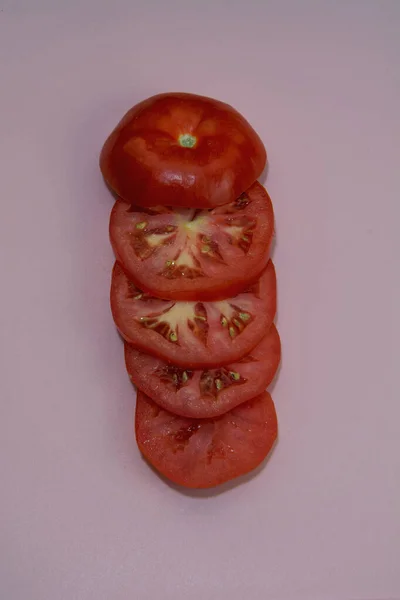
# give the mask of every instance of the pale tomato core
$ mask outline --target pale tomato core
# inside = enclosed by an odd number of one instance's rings
[[[196,137],[191,135],[192,134],[181,134],[178,139],[179,144],[183,147],[189,148],[193,148],[196,145],[197,141]]]

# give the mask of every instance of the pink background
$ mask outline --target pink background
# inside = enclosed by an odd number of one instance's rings
[[[400,491],[399,278],[400,2],[396,0],[323,1],[299,0],[194,1],[2,0],[0,7],[0,156],[2,203],[0,226],[1,295],[0,540],[0,599],[5,600],[267,600],[379,600],[400,598]],[[154,93],[174,90],[210,95],[235,105],[258,130],[269,151],[268,188],[276,207],[277,240],[274,257],[279,279],[279,324],[284,349],[282,369],[273,391],[280,423],[280,441],[266,467],[244,484],[226,487],[217,494],[185,493],[162,482],[141,460],[133,438],[134,395],[124,368],[122,346],[112,324],[108,301],[112,256],[108,241],[108,216],[113,203],[100,178],[97,161],[102,143],[121,115],[134,103]]]

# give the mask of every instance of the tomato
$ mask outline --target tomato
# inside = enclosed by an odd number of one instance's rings
[[[274,404],[270,395],[266,392],[242,404],[221,416],[213,419],[198,419],[181,417],[161,408],[140,390],[137,397],[135,430],[138,447],[149,463],[163,475],[175,483],[191,488],[207,488],[216,486],[251,471],[261,463],[269,453],[277,437],[278,426]]]
[[[225,300],[205,302],[190,302],[159,299],[140,290],[130,281],[117,262],[114,266],[111,285],[111,307],[115,324],[126,341],[143,351],[179,366],[197,368],[208,366],[220,366],[239,360],[252,350],[261,340],[271,325],[276,311],[276,279],[273,264],[269,261],[259,280],[246,290],[234,297]]]
[[[158,207],[147,209],[132,209],[130,205],[120,200],[115,203],[110,220],[110,238],[116,256],[131,280],[141,289],[165,299],[192,300],[207,300],[220,299],[235,295],[257,279],[266,265],[274,226],[272,203],[265,189],[257,182],[233,202],[224,206],[206,210]]]
[[[269,331],[249,355],[236,362],[224,367],[192,370],[180,368],[142,352],[125,343],[125,358],[127,370],[133,383],[163,408],[181,416],[196,418],[209,418],[221,415],[238,405],[260,394],[271,382],[277,370],[281,356],[280,339],[276,328],[273,324]]]
[[[100,167],[105,180],[114,192],[128,203],[144,206],[164,205],[203,208],[214,207],[232,202],[259,177],[266,164],[266,151],[258,135],[243,116],[230,106],[214,99],[187,93],[164,93],[144,100],[128,111],[105,142],[100,155]]]

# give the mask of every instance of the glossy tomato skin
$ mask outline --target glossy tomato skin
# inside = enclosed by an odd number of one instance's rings
[[[110,238],[115,255],[130,279],[142,290],[165,299],[205,301],[223,299],[235,295],[257,280],[267,263],[274,229],[274,215],[271,199],[263,186],[256,181],[246,192],[229,204],[213,209],[204,210],[157,207],[146,209],[135,208],[121,200],[116,201],[110,219]]]
[[[183,302],[159,299],[142,292],[128,278],[117,262],[114,266],[111,285],[111,308],[114,321],[123,338],[136,348],[178,366],[194,368],[213,367],[222,366],[241,359],[260,342],[272,324],[276,309],[276,279],[274,265],[269,261],[259,280],[253,285],[236,296],[222,301],[204,302]]]
[[[281,352],[280,338],[276,328],[273,324],[269,331],[255,348],[242,360],[217,369],[187,370],[175,366],[137,350],[125,342],[125,358],[127,370],[133,383],[161,407],[175,414],[190,418],[212,418],[222,415],[240,404],[253,398],[263,392],[274,378],[280,362]]]
[[[164,476],[176,484],[190,488],[209,488],[214,487],[248,473],[260,465],[270,452],[277,438],[278,428],[276,412],[271,396],[265,392],[215,419],[191,419],[180,417],[162,409],[143,393],[139,391],[137,397],[135,426],[136,438],[139,449],[152,466]]]
[[[100,155],[100,167],[105,181],[115,193],[128,203],[143,206],[159,205],[204,208],[214,207],[231,202],[250,186],[261,174],[266,164],[266,152],[261,139],[244,117],[229,105],[207,97],[184,93],[164,93],[149,98],[136,105],[128,111],[105,142]]]

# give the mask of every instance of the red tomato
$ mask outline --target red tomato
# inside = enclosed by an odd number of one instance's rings
[[[277,437],[277,419],[274,404],[269,394],[265,392],[215,419],[197,419],[181,417],[162,409],[143,393],[139,391],[137,396],[136,415],[136,439],[140,450],[146,459],[163,475],[175,483],[191,488],[209,488],[223,483],[253,470],[264,460],[270,451]]]
[[[237,294],[252,282],[256,281],[268,261],[268,252],[274,228],[272,203],[265,189],[257,182],[232,203],[209,210],[156,207],[152,209],[131,209],[130,205],[120,200],[115,203],[110,219],[110,238],[115,254],[128,276],[139,288],[162,298],[184,300],[212,300],[224,298]]]
[[[280,339],[276,328],[273,324],[271,329],[256,347],[246,357],[225,367],[195,370],[183,369],[139,351],[126,343],[125,348],[126,367],[132,381],[145,393],[163,408],[181,416],[196,418],[209,418],[221,415],[238,405],[260,394],[271,382],[277,370],[281,356]]]
[[[115,323],[125,340],[143,351],[179,366],[197,368],[208,366],[222,366],[238,360],[247,354],[260,342],[272,324],[276,308],[276,280],[274,266],[270,260],[259,280],[248,289],[234,297],[225,300],[205,302],[186,302],[159,299],[140,291],[127,277],[117,262],[114,266],[111,287],[111,307]]]
[[[259,177],[266,163],[266,151],[258,135],[246,120],[231,106],[210,98],[186,93],[167,93],[154,96],[136,105],[128,111],[105,142],[100,157],[100,167],[106,182],[118,196],[135,205],[148,206],[160,205],[205,208],[226,204],[233,201]]]

